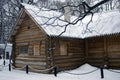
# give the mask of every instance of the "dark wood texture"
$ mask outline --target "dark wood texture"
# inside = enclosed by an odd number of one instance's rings
[[[75,68],[79,66],[85,62],[85,60],[84,55],[85,57],[84,52],[84,42],[83,44],[84,40],[80,39],[70,38],[55,38],[55,41],[54,46],[55,44],[54,57],[55,63],[59,68],[63,70],[64,69],[68,69]],[[60,46],[62,44],[68,45],[66,46],[67,48],[67,54],[65,55],[62,54],[61,56],[61,52],[60,49],[61,51]]]
[[[86,55],[88,55],[87,62],[93,65],[97,66],[101,66],[106,65],[110,68],[120,68],[120,35],[119,33],[117,34],[111,35],[107,35],[99,37],[96,37],[88,38],[86,44],[88,44],[87,47],[86,51],[87,50],[89,50],[85,52],[87,52]]]

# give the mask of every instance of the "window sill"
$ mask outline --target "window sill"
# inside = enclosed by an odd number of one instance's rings
[[[17,55],[21,57],[22,56],[28,56],[28,54],[21,54]]]

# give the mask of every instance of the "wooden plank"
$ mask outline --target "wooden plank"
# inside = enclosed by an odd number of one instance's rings
[[[68,59],[79,58],[77,59],[82,58],[83,58],[83,55],[77,55],[65,56],[61,56],[57,55],[59,56],[55,56],[55,60],[64,60]]]
[[[67,67],[72,67],[81,65],[83,62],[75,62],[73,63],[68,63],[62,64],[58,64],[56,65],[60,67],[59,68],[63,67],[63,68]],[[70,68],[66,68],[68,69]]]
[[[106,38],[107,37],[103,37],[104,41],[104,58],[106,59],[104,59],[107,64],[108,62],[108,42]]]
[[[62,63],[60,64],[72,63],[84,61],[84,58],[71,58],[73,59],[68,59],[62,60],[64,59],[58,60],[56,60],[55,63],[57,64]]]
[[[86,60],[87,62],[88,54],[88,50],[89,52],[88,47],[88,41],[85,37],[85,51],[84,49],[85,55]]]
[[[35,65],[29,65],[36,69],[42,70],[43,68],[43,70],[47,68],[45,66]],[[27,64],[22,64],[16,63],[15,66],[17,68],[21,68],[25,66]]]
[[[45,66],[46,64],[46,62],[32,62],[32,59],[29,63],[29,61],[27,61],[23,60],[25,61],[17,60],[14,62],[16,63],[28,65],[34,65]]]
[[[16,60],[20,61],[33,62],[45,62],[46,61],[45,58],[38,58],[40,59],[36,58],[38,59],[34,58],[29,58],[17,57]]]

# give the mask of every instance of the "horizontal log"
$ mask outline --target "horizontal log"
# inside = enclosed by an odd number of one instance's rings
[[[70,59],[58,60],[55,61],[56,64],[63,64],[70,63],[83,62],[84,60],[84,58],[80,58],[76,59],[77,58],[74,58]]]
[[[21,55],[16,56],[18,57],[29,58],[45,58],[47,56],[45,54],[41,54],[40,56],[28,55],[23,55],[25,54]]]
[[[93,66],[100,67],[104,65],[104,63],[102,62],[89,62],[87,63]]]
[[[75,43],[73,42],[68,44],[70,45],[68,46],[73,47],[84,47],[84,44],[82,43]],[[67,40],[67,42],[68,42],[68,41]]]
[[[113,47],[108,47],[108,52],[110,52],[119,51],[120,53],[120,45],[119,47],[117,46],[111,46]]]
[[[119,58],[120,60],[120,53],[119,53],[113,52],[115,53],[109,53],[108,56],[110,58]]]
[[[16,59],[15,63],[27,65],[37,65],[42,66],[46,66],[46,62],[31,62],[33,61],[29,62],[24,60],[25,61],[17,60]]]
[[[97,60],[101,60],[105,58],[103,57],[89,57],[88,55],[87,59],[90,60],[95,60],[93,61]]]
[[[59,71],[69,70],[74,69],[79,67],[83,64],[85,63],[80,63],[80,64],[68,66],[59,66],[58,70],[59,68]]]
[[[20,57],[16,57],[16,60],[29,62],[46,62],[45,58],[28,58]]]
[[[46,69],[46,66],[34,65],[28,64],[31,66],[36,69],[39,69],[41,70],[44,69],[42,70]],[[21,64],[17,63],[15,65],[16,68],[21,68],[25,66],[25,64]]]
[[[34,39],[38,39],[39,38],[39,40],[41,40],[40,38],[44,39],[44,36],[35,35],[35,36],[25,36],[25,37],[16,38],[16,41],[22,41],[23,40],[24,41],[25,40],[31,39],[34,40]],[[31,40],[30,41],[31,41]]]
[[[120,70],[120,64],[118,63],[112,63],[110,61],[108,65],[114,67],[119,67]]]
[[[40,32],[40,29],[36,27],[35,26],[34,24],[32,28],[31,26],[31,29],[28,29],[28,27],[23,27],[18,31],[22,33],[28,31],[29,30],[30,31],[37,30],[35,31],[39,30]]]
[[[85,50],[82,48],[72,47],[68,47],[68,51],[71,52],[83,52]]]
[[[72,67],[81,65],[83,62],[84,61],[80,62],[76,62],[72,63],[60,64],[56,64],[57,66],[61,68],[61,67],[65,67],[63,68],[68,67]]]
[[[103,55],[99,55],[95,54],[97,55],[89,55],[87,56],[91,56],[87,58],[93,59],[97,59],[104,58],[104,56]]]
[[[105,52],[102,50],[95,49],[93,50],[88,50],[88,54],[103,54]]]
[[[67,56],[62,56],[58,55],[60,56],[55,56],[54,59],[57,60],[61,60],[68,59],[79,58],[83,58],[79,55],[75,55]]]
[[[89,63],[97,63],[104,62],[104,59],[94,60],[90,60],[90,59],[86,61]]]
[[[120,37],[116,37],[118,38],[109,38],[107,39],[108,43],[120,42],[119,39],[120,41]]]
[[[22,39],[26,38],[39,37],[45,37],[45,34],[43,34],[39,32],[33,32],[31,31],[29,32],[16,35],[15,39],[16,37],[16,40],[20,39],[24,38]],[[43,35],[40,35],[41,34]]]
[[[75,57],[76,56],[80,58],[84,57],[85,55],[83,52],[79,53],[70,53],[72,52],[68,53],[68,56],[74,56]]]
[[[115,63],[119,63],[120,65],[120,59],[119,58],[117,59],[110,59],[109,57],[109,62],[112,63],[112,62]]]

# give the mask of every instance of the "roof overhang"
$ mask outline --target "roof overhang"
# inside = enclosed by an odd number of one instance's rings
[[[21,11],[20,11],[15,23],[9,35],[7,40],[10,41],[12,40],[12,36],[16,36],[15,35],[20,27],[20,25],[22,22],[25,15],[24,12],[24,8],[22,8]]]

